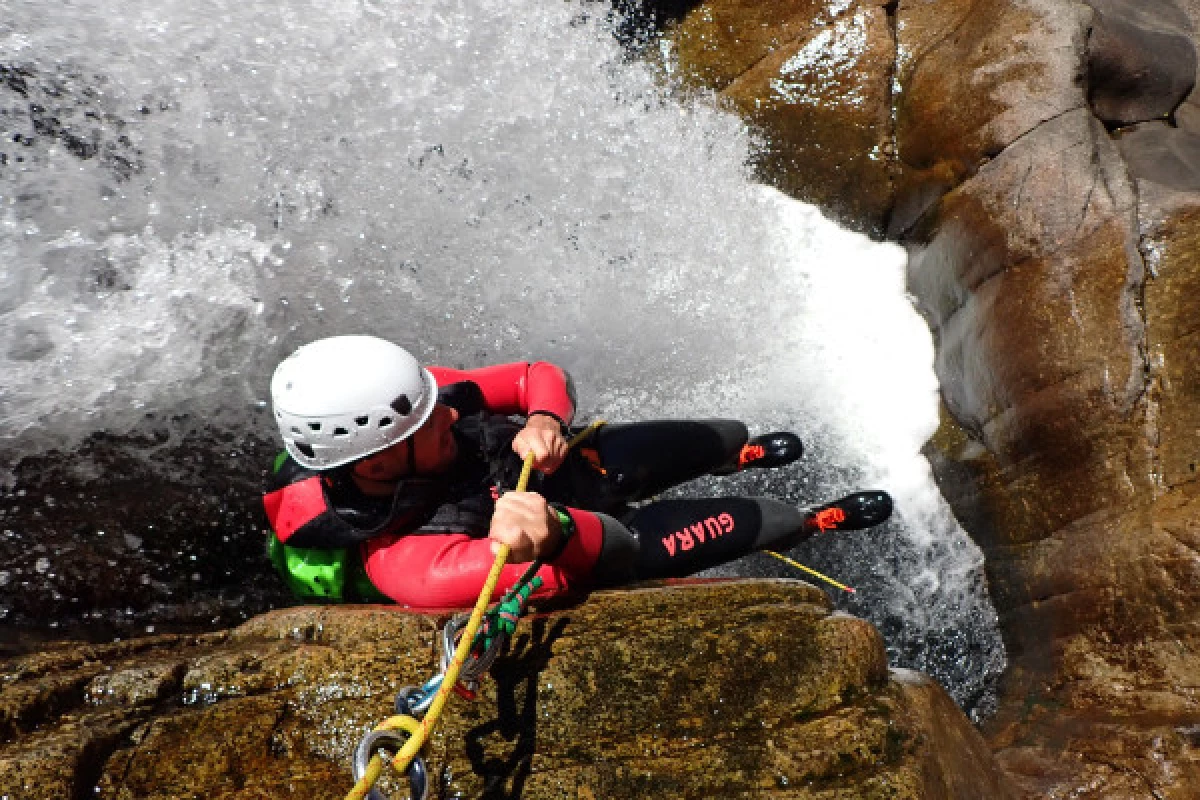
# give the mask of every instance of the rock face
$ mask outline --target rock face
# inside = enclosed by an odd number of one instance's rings
[[[1001,0],[938,2],[918,0],[901,4],[896,12],[897,62],[896,70],[895,133],[899,174],[894,208],[889,218],[889,234],[901,237],[947,191],[975,172],[981,164],[1042,123],[1084,103],[1083,89],[1079,86],[1077,55],[1083,44],[1086,31],[1073,4],[1048,2],[1030,4]]]
[[[128,637],[143,634],[148,626],[160,630],[194,630],[233,626],[272,607],[291,602],[280,582],[254,580],[264,563],[261,485],[276,448],[255,442],[231,442],[204,433],[172,444],[164,440],[96,436],[71,457],[54,453],[25,460],[18,470],[18,489],[0,489],[3,523],[0,533],[0,655],[29,648],[32,630],[51,624],[44,634],[56,638]],[[160,477],[164,463],[174,466],[172,478]],[[219,475],[220,493],[212,489]]]
[[[1082,75],[1074,102],[1059,85],[1028,82],[1009,101],[1021,108],[1054,111],[1001,139],[994,153],[977,150],[977,164],[909,229],[911,285],[936,334],[947,421],[929,452],[949,501],[987,554],[990,578],[1011,661],[1000,712],[985,728],[1005,765],[1033,796],[1090,787],[1104,796],[1190,796],[1200,789],[1192,730],[1200,719],[1194,676],[1200,673],[1196,617],[1200,602],[1195,580],[1200,564],[1186,520],[1194,501],[1195,359],[1185,344],[1196,309],[1181,288],[1189,279],[1187,232],[1179,229],[1199,199],[1177,191],[1188,186],[1189,142],[1152,128],[1109,135],[1110,126],[1169,114],[1192,86],[1196,57],[1181,10],[1146,17],[1147,7],[1117,4],[1030,3],[1022,7],[1039,52],[1073,55],[1079,65],[1058,75]],[[931,106],[908,118],[913,138],[945,122],[939,106]],[[1176,187],[1167,208],[1149,181],[1165,175]],[[939,103],[969,103],[969,93],[948,86]],[[1153,155],[1175,153],[1176,165],[1162,164]],[[913,48],[946,47],[936,39]]]
[[[887,4],[849,0],[833,3],[798,0],[764,3],[747,0],[719,0],[699,5],[674,28],[670,37],[678,56],[680,76],[686,85],[712,90],[758,128],[764,138],[759,167],[764,178],[782,190],[826,208],[845,223],[877,233],[883,231],[892,198],[891,80],[895,46]]]
[[[1113,126],[1122,126],[1154,119],[1163,119],[1172,114],[1194,87],[1197,65],[1193,25],[1187,14],[1172,0],[1141,0],[1135,4],[1128,0],[1089,0],[1094,11],[1088,43],[1088,71],[1089,105],[1098,118]]]
[[[1200,794],[1200,622],[1200,481],[1200,361],[1196,320],[1200,318],[1200,100],[1195,93],[1200,2],[1193,0],[901,0],[897,3],[771,4],[769,13],[726,0],[710,0],[694,8],[674,32],[683,75],[729,99],[770,138],[767,179],[870,232],[883,228],[910,247],[910,288],[935,333],[945,410],[943,426],[927,450],[940,483],[962,523],[986,552],[989,578],[1011,662],[999,712],[984,728],[1001,760],[1030,796],[1193,797]],[[820,38],[829,72],[799,82],[828,93],[785,92],[786,68]],[[837,20],[862,19],[866,58],[835,63]],[[886,78],[889,89],[851,112],[843,101]],[[865,169],[849,185],[836,178],[857,163]],[[867,131],[890,146],[876,150],[864,140]],[[894,43],[893,62],[886,61],[888,30]],[[889,25],[866,23],[880,10]],[[822,121],[802,127],[791,122],[803,117]]]
[[[888,672],[881,640],[871,625],[833,613],[819,590],[797,582],[746,581],[597,594],[582,605],[525,621],[475,703],[453,698],[426,753],[437,796],[606,797],[734,797],[1015,798],[981,738],[940,687],[915,673]],[[264,615],[228,633],[157,637],[102,646],[58,650],[12,660],[0,669],[0,797],[31,798],[341,797],[350,787],[349,756],[363,732],[390,715],[393,695],[404,684],[421,684],[435,672],[434,640],[439,619],[377,607],[292,609]]]

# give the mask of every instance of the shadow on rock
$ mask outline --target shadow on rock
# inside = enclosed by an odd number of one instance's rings
[[[565,617],[557,620],[534,619],[531,632],[521,634],[510,646],[508,652],[496,661],[491,672],[496,684],[498,711],[495,719],[471,729],[466,735],[466,754],[474,770],[484,781],[484,798],[495,800],[520,798],[531,770],[533,758],[537,749],[537,714],[539,677],[553,655],[553,643],[561,637],[570,619]],[[494,748],[489,751],[487,740],[494,735],[514,744],[507,758],[496,755]]]

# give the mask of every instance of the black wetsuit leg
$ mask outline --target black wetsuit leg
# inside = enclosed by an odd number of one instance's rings
[[[803,510],[771,498],[757,497],[715,498],[663,500],[631,511],[620,520],[600,514],[604,529],[604,541],[595,576],[599,584],[610,586],[632,581],[686,576],[762,549],[789,549],[812,534],[812,528],[806,525],[807,515]]]
[[[739,421],[724,419],[703,420],[667,420],[603,426],[581,448],[585,454],[590,450],[604,471],[609,483],[626,503],[649,498],[667,489],[736,463],[739,452],[748,439],[747,427]]]

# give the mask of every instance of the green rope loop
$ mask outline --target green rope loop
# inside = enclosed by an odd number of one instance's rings
[[[472,644],[472,653],[480,655],[490,649],[497,639],[511,637],[521,616],[525,613],[530,595],[542,585],[543,581],[540,576],[534,576],[529,582],[515,586],[491,609],[485,614],[484,623]]]

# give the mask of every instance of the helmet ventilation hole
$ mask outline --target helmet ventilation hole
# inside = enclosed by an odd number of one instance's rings
[[[292,433],[296,434],[297,435],[303,435],[303,431],[297,427],[293,426],[291,429]]]
[[[391,404],[391,408],[401,415],[406,417],[412,410],[412,405],[406,394],[399,394]]]
[[[308,458],[312,459],[315,458],[315,453],[312,447],[307,444],[300,442],[294,442],[294,445],[298,451]]]
[[[312,431],[317,432],[321,432],[321,423],[317,422],[311,422],[307,425]]]
[[[345,436],[349,435],[349,431],[343,427],[336,427],[333,432],[333,436]]]
[[[355,418],[356,424],[361,427],[366,427],[369,423],[369,416],[360,416]]]
[[[382,417],[379,422],[379,428],[385,428],[391,426],[394,420],[390,417]]]

